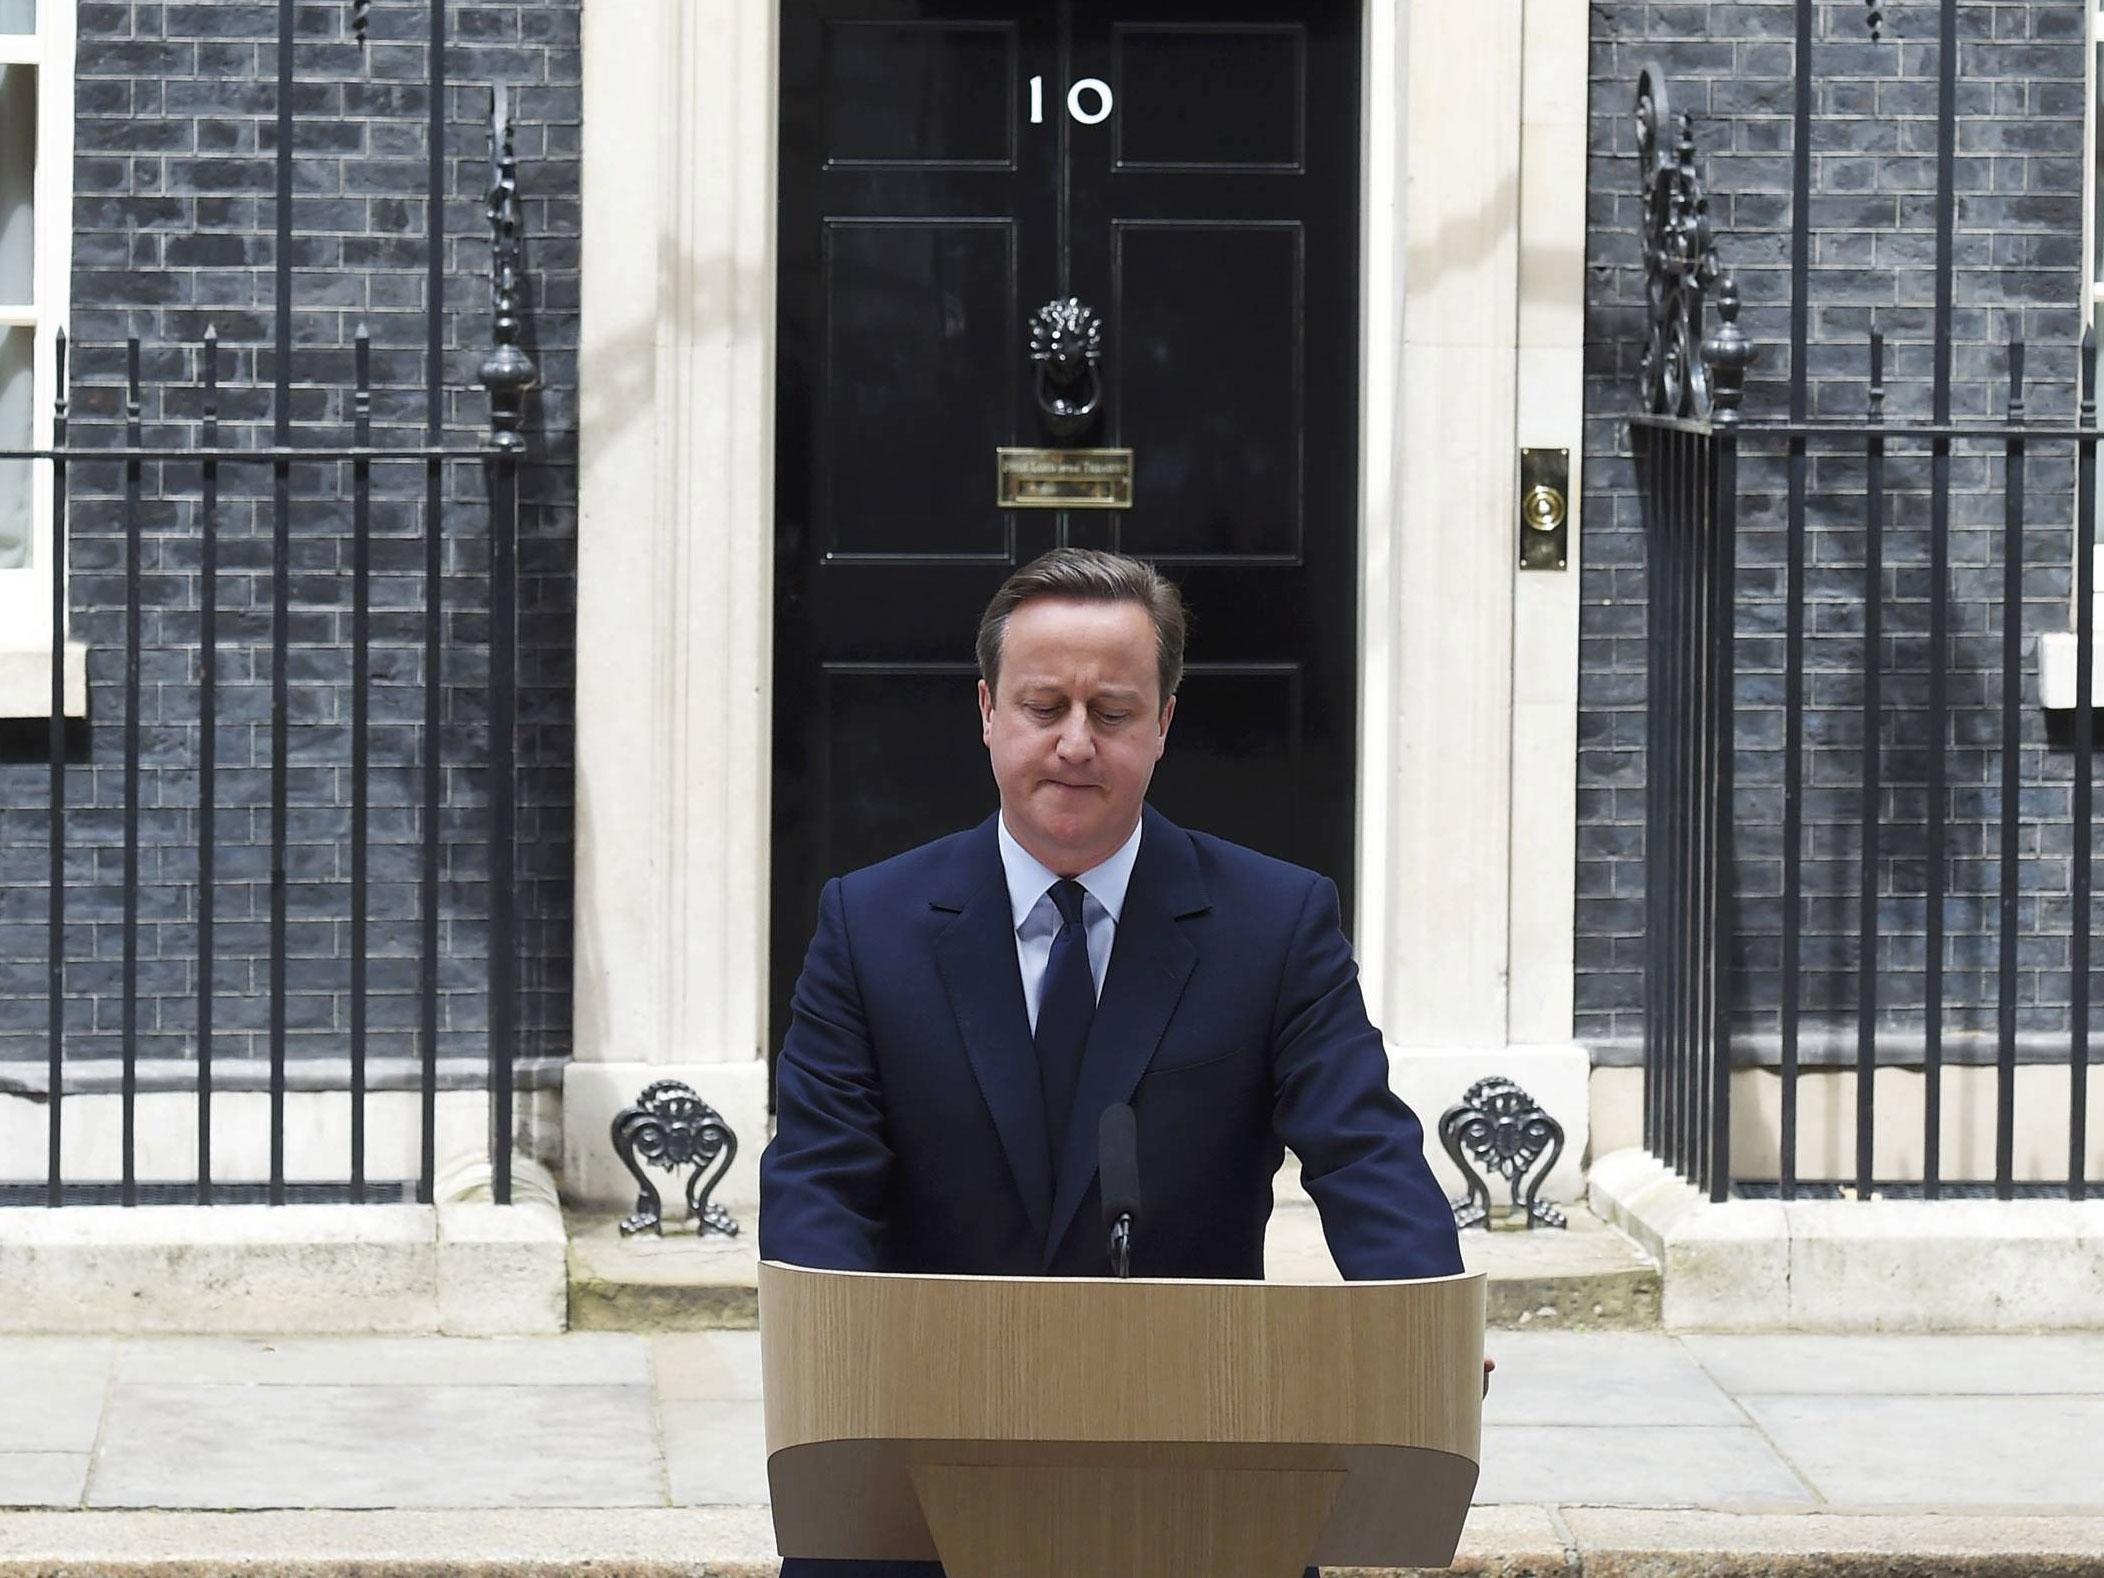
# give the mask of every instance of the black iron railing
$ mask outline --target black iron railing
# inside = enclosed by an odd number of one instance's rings
[[[2095,337],[2082,342],[2075,421],[2043,424],[2028,415],[2024,340],[2006,343],[2007,395],[2000,417],[1952,417],[1952,5],[1945,6],[1934,375],[1926,416],[1891,419],[1884,337],[1863,341],[1860,417],[1813,417],[1807,392],[1809,93],[1800,54],[1789,413],[1773,417],[1743,409],[1743,381],[1754,350],[1738,327],[1739,293],[1717,257],[1687,117],[1672,113],[1663,74],[1647,69],[1638,90],[1651,325],[1632,440],[1644,520],[1649,638],[1645,971],[1645,1144],[1716,1200],[1754,1174],[1733,1149],[1733,1069],[1773,1063],[1780,1083],[1776,1186],[1784,1199],[1817,1184],[1856,1194],[2059,1188],[2085,1195],[2091,1006],[2097,409]],[[2066,733],[2048,738],[2026,710],[2026,613],[2030,572],[2056,572],[2026,535],[2043,491],[2060,524],[2073,523],[2073,702]],[[1840,1176],[1801,1177],[1800,1114],[1811,1040],[1820,1066],[1854,1073],[1853,1165]],[[1992,1168],[1945,1176],[1946,1078],[1953,1042],[1995,1070]],[[2054,1179],[2017,1176],[2018,1064],[2060,1065],[2067,1072],[2066,1165]],[[1970,565],[1968,604],[1992,629],[1953,631],[1953,462],[1971,472],[1973,498],[2000,481],[1992,562]],[[1879,1175],[1878,1071],[1918,1067],[1923,1101],[1918,1176]],[[2065,900],[2066,1002],[2046,1002],[2026,982],[2025,950],[2060,945],[2038,918]],[[1753,574],[1741,555],[1746,467],[1761,469],[1763,528],[1780,513],[1780,557]],[[1754,642],[1775,654],[1780,740],[1755,732],[1745,697]],[[1955,842],[1948,763],[1961,746],[1994,770],[1968,787],[1978,848]],[[1957,941],[1977,942],[1972,999],[1955,1003],[1949,963]],[[1808,780],[1809,719],[1857,747],[1823,754],[1822,778]],[[1808,884],[1807,803],[1819,796],[1822,884]],[[1892,573],[1902,563],[1924,583],[1897,630]],[[2067,884],[2025,870],[2064,846]],[[1855,628],[1806,629],[1813,609],[1860,618]],[[1952,652],[1962,643],[1974,660],[1954,697]],[[1840,941],[1812,980],[1807,943]],[[1743,781],[1742,760],[1774,773],[1755,795]],[[1817,513],[1824,545],[1815,564],[1807,516]],[[1832,763],[1851,758],[1856,781],[1835,782]],[[1853,863],[1852,892],[1838,890],[1834,871]],[[1953,937],[1952,914],[1970,915],[1965,939]],[[1805,917],[1817,910],[1823,936],[1807,938]],[[1837,545],[1859,541],[1860,557],[1837,559]],[[1815,572],[1826,600],[1807,595]]]
[[[123,443],[83,442],[69,431],[67,345],[60,334],[52,446],[0,455],[50,467],[53,554],[48,752],[48,896],[44,973],[46,1162],[41,1190],[0,1190],[0,1201],[149,1200],[397,1198],[412,1180],[370,1177],[367,1163],[370,1017],[374,467],[422,468],[421,717],[406,731],[415,738],[418,955],[415,1000],[420,1112],[416,1198],[431,1201],[438,1164],[442,887],[461,878],[441,840],[449,768],[486,769],[486,1089],[493,1198],[511,1200],[517,1018],[515,857],[517,546],[525,401],[537,373],[520,342],[521,232],[512,120],[506,89],[491,90],[487,203],[491,250],[491,331],[479,378],[488,399],[488,429],[479,442],[448,437],[445,338],[447,142],[446,5],[430,6],[424,442],[374,444],[372,343],[362,327],[354,339],[349,442],[293,424],[294,5],[278,0],[274,379],[267,444],[222,443],[221,343],[210,330],[195,348],[196,441],[148,444],[141,412],[154,390],[143,381],[141,340],[126,343]],[[288,1056],[288,838],[294,642],[294,517],[322,496],[350,502],[348,753],[341,763],[348,789],[348,1176],[335,1185],[288,1178],[286,1104],[296,1080]],[[84,1083],[69,1063],[68,970],[82,963],[80,938],[68,936],[68,892],[83,876],[69,861],[68,764],[79,755],[66,718],[69,490],[120,470],[123,599],[121,889],[118,1075],[121,1175],[112,1185],[80,1179],[68,1169],[66,1107]],[[214,1106],[223,1074],[214,983],[217,925],[223,513],[267,510],[269,609],[269,675],[268,1178],[254,1185],[214,1177]],[[194,1062],[183,1081],[194,1100],[196,1175],[179,1189],[138,1177],[142,672],[157,651],[196,665],[195,985]],[[488,512],[487,635],[468,652],[447,604],[446,510],[465,496]],[[154,467],[157,505],[175,504],[196,525],[199,569],[194,601],[161,606],[149,591],[143,552],[146,468]],[[486,662],[487,748],[465,761],[447,746],[446,683]],[[260,1084],[259,1071],[241,1067],[241,1085]],[[368,7],[353,18],[362,43]],[[397,631],[408,610],[389,609]]]

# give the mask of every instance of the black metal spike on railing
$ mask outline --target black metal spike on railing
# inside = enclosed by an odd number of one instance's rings
[[[142,635],[142,463],[129,457],[124,466],[124,673],[121,1029],[121,1199],[123,1206],[137,1205],[138,988],[140,941],[139,873],[142,793],[141,775]],[[128,445],[136,450],[142,442],[141,343],[135,335],[126,344],[125,432]]]
[[[1867,414],[1870,430],[1865,440],[1862,702],[1862,775],[1859,804],[1862,843],[1858,895],[1856,1094],[1858,1106],[1857,1190],[1862,1196],[1871,1192],[1870,1103],[1874,1091],[1879,990],[1880,888],[1883,835],[1883,777],[1882,720],[1886,436],[1883,430],[1885,396],[1885,338],[1875,327],[1868,336]]]
[[[2081,348],[2079,426],[2084,433],[2077,446],[2076,615],[2076,680],[2072,809],[2071,922],[2070,1088],[2068,1192],[2072,1200],[2085,1198],[2087,1179],[2087,1114],[2091,1011],[2093,811],[2095,728],[2096,564],[2098,344],[2094,324],[2085,331]]]
[[[519,343],[522,235],[514,130],[508,90],[499,84],[491,89],[488,215],[491,233],[492,347],[478,372],[489,399],[490,593],[490,892],[489,1014],[490,1146],[493,1198],[501,1205],[510,1199],[516,1012],[515,907],[516,792],[515,769],[518,486],[527,393],[538,383],[537,368]]]
[[[524,400],[539,378],[533,361],[519,345],[520,277],[522,242],[514,126],[506,86],[493,86],[490,101],[490,155],[487,212],[491,235],[492,347],[478,374],[489,394],[490,442],[495,448],[513,450],[523,447]]]
[[[367,1195],[368,959],[370,805],[371,547],[371,460],[360,455],[352,461],[352,520],[351,867],[349,1033],[350,1183],[353,1202],[363,1203]],[[353,446],[362,452],[371,444],[371,339],[366,325],[360,323],[354,337]]]
[[[200,487],[200,577],[198,901],[199,948],[197,1022],[198,1074],[196,1123],[198,1154],[196,1203],[210,1205],[213,1193],[212,1117],[214,1069],[214,989],[212,961],[216,958],[216,827],[218,491],[219,397],[217,326],[208,325],[203,339],[202,451]]]
[[[47,1047],[47,1154],[46,1205],[56,1208],[63,1203],[62,1131],[64,1028],[66,765],[65,646],[68,580],[67,551],[68,334],[62,326],[56,333],[53,424],[52,573],[50,577],[50,687],[48,745],[50,811],[48,828]]]
[[[351,26],[355,42],[362,48],[368,41],[372,0],[353,0],[351,16]]]
[[[2006,1178],[2013,1194],[2020,928],[2019,900],[2023,668],[2022,655],[2024,535],[2027,447],[2021,429],[2025,408],[2025,344],[2017,338],[2009,346],[2007,420],[2012,430],[2004,449],[2004,485],[2000,822],[1997,922],[1998,938],[1996,1037],[1995,1164],[1997,1183]],[[1925,1136],[1925,1149],[1937,1141],[1933,1133]]]

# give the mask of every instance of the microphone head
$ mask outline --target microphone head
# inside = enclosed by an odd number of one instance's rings
[[[1129,1215],[1137,1221],[1140,1214],[1140,1184],[1137,1151],[1136,1118],[1131,1105],[1121,1103],[1104,1109],[1099,1124],[1099,1184],[1106,1231],[1122,1216]]]

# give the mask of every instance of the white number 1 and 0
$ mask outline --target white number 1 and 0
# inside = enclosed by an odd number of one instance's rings
[[[1076,80],[1067,91],[1065,102],[1068,114],[1079,124],[1093,126],[1107,119],[1112,111],[1114,99],[1109,85],[1100,79],[1089,77]],[[1043,76],[1033,76],[1030,80],[1030,120],[1032,124],[1043,124],[1045,117]],[[1092,99],[1093,103],[1084,108],[1084,99]]]

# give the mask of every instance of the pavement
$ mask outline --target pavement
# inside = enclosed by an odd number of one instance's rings
[[[757,1578],[775,1572],[767,1510],[757,1333],[725,1330],[669,1333],[578,1332],[551,1338],[0,1338],[0,1509],[0,1578],[218,1574],[621,1575]],[[2104,1336],[1669,1336],[1653,1332],[1494,1332],[1498,1371],[1486,1404],[1481,1485],[1456,1568],[1499,1578],[1761,1574],[2104,1574]]]

